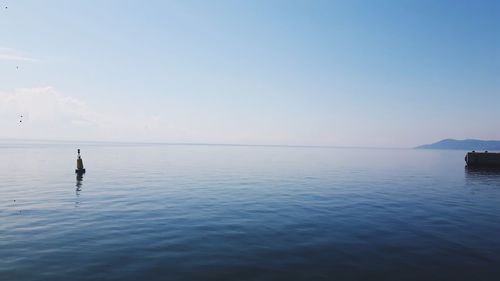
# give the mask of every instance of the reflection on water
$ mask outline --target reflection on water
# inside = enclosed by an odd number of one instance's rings
[[[78,197],[79,193],[81,190],[83,178],[83,173],[77,173],[76,176],[76,193]]]
[[[485,167],[477,168],[466,167],[465,168],[465,175],[467,183],[472,185],[493,186],[500,186],[500,168]]]
[[[77,198],[75,202],[75,207],[78,207],[80,203],[79,196],[80,198],[80,193],[82,189],[83,173],[76,173],[76,188],[75,193]]]
[[[83,178],[83,174],[81,173],[77,173],[76,176],[76,190],[77,192],[81,191],[81,189]]]

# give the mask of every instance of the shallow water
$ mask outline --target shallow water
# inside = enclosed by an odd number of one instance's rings
[[[11,144],[0,142],[0,280],[354,280],[500,280],[500,173],[493,171],[469,171],[464,168],[463,151],[449,151],[369,149],[179,145],[59,144]],[[87,172],[80,180],[74,175],[76,148],[81,148]]]

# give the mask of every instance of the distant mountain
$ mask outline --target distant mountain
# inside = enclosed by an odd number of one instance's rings
[[[459,140],[451,139],[446,139],[432,144],[428,144],[415,147],[417,149],[445,149],[468,150],[482,151],[486,150],[491,151],[500,150],[500,141],[490,140],[489,141],[472,139]]]

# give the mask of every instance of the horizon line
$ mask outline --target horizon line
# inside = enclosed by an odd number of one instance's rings
[[[27,138],[23,139],[17,138],[0,138],[0,141],[18,141],[37,142],[81,143],[99,143],[103,144],[144,145],[181,145],[204,146],[230,146],[253,147],[287,147],[294,148],[292,147],[301,148],[341,148],[350,149],[354,148],[361,149],[413,149],[416,147],[395,147],[373,146],[355,146],[333,145],[304,145],[296,144],[298,145],[288,144],[260,144],[238,143],[215,143],[193,142],[159,142],[137,141],[122,141],[100,140],[102,141],[94,140],[65,140],[43,139],[33,139]]]

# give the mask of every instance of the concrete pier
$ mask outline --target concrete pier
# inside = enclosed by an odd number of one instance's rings
[[[487,151],[483,152],[479,152],[471,151],[473,152],[468,152],[465,157],[465,163],[466,161],[468,167],[500,167],[500,153],[492,153]]]

